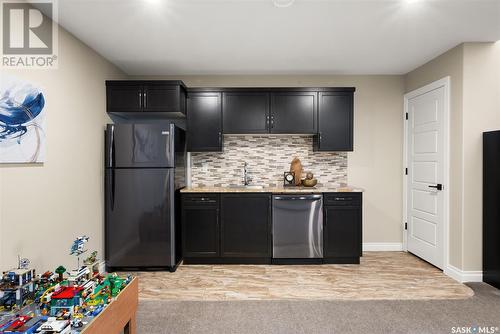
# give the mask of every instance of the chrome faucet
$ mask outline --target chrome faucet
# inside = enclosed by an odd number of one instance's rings
[[[247,186],[251,184],[249,183],[253,180],[248,176],[248,171],[247,169],[248,165],[246,161],[244,164],[244,185]]]

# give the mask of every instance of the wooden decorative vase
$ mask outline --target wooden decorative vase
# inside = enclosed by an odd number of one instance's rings
[[[296,186],[300,186],[302,181],[301,182],[302,177],[302,173],[303,169],[300,159],[299,159],[296,157],[292,160],[290,168],[290,172],[294,172],[295,177],[294,181]]]

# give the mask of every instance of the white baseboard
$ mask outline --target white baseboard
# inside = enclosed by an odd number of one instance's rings
[[[470,282],[482,282],[483,280],[483,276],[482,271],[464,271],[455,267],[451,265],[449,265],[445,268],[444,273],[447,275],[461,283]]]
[[[402,243],[363,243],[363,251],[402,251],[403,247]]]

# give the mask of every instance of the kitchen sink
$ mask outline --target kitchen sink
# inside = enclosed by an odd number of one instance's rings
[[[229,188],[234,189],[245,189],[256,190],[260,190],[264,189],[264,186],[262,185],[230,185]]]

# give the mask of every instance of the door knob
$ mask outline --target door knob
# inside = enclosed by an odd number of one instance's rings
[[[434,188],[440,191],[444,188],[443,187],[442,184],[438,184],[435,186],[427,186],[430,188]]]

